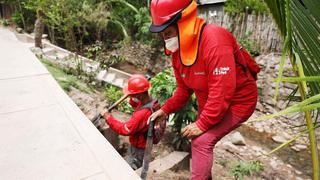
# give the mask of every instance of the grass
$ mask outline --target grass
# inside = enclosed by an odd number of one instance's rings
[[[243,161],[239,161],[232,167],[231,171],[231,175],[234,176],[236,180],[243,180],[245,176],[251,177],[249,176],[256,174],[257,174],[263,171],[264,168],[261,162],[257,161],[247,161],[249,162]]]
[[[71,87],[75,88],[83,92],[88,93],[92,92],[93,90],[84,83],[79,80],[76,76],[69,73],[67,73],[67,72],[64,68],[60,67],[45,59],[41,59],[40,61],[44,64],[47,69],[52,75],[58,83],[65,91],[69,92],[71,89]]]

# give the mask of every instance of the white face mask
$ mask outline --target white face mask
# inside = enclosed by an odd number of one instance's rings
[[[141,102],[140,101],[138,98],[132,97],[132,101],[136,102],[137,103]]]
[[[179,41],[177,36],[170,38],[165,40],[165,46],[169,51],[173,53],[177,51],[179,47]]]

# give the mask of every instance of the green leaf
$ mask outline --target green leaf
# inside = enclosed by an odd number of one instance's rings
[[[320,76],[308,76],[306,77],[296,77],[280,78],[276,78],[273,80],[279,81],[286,82],[290,82],[305,81],[309,82],[314,81],[320,81]]]

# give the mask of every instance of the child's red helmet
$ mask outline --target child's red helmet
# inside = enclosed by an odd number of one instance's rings
[[[148,91],[148,90],[150,87],[151,86],[147,79],[142,75],[132,75],[129,79],[128,81],[128,85],[127,86],[123,88],[123,93],[129,95],[142,93]]]

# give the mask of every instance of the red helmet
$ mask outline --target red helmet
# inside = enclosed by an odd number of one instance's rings
[[[151,3],[150,9],[152,18],[152,23],[149,29],[151,32],[156,33],[161,32],[181,18],[181,11],[186,7],[193,1],[191,0],[152,0]]]
[[[137,94],[148,91],[149,87],[150,89],[150,84],[146,78],[142,75],[140,75],[136,74],[131,76],[128,81],[128,85],[127,86],[123,88],[123,93],[128,95]]]

